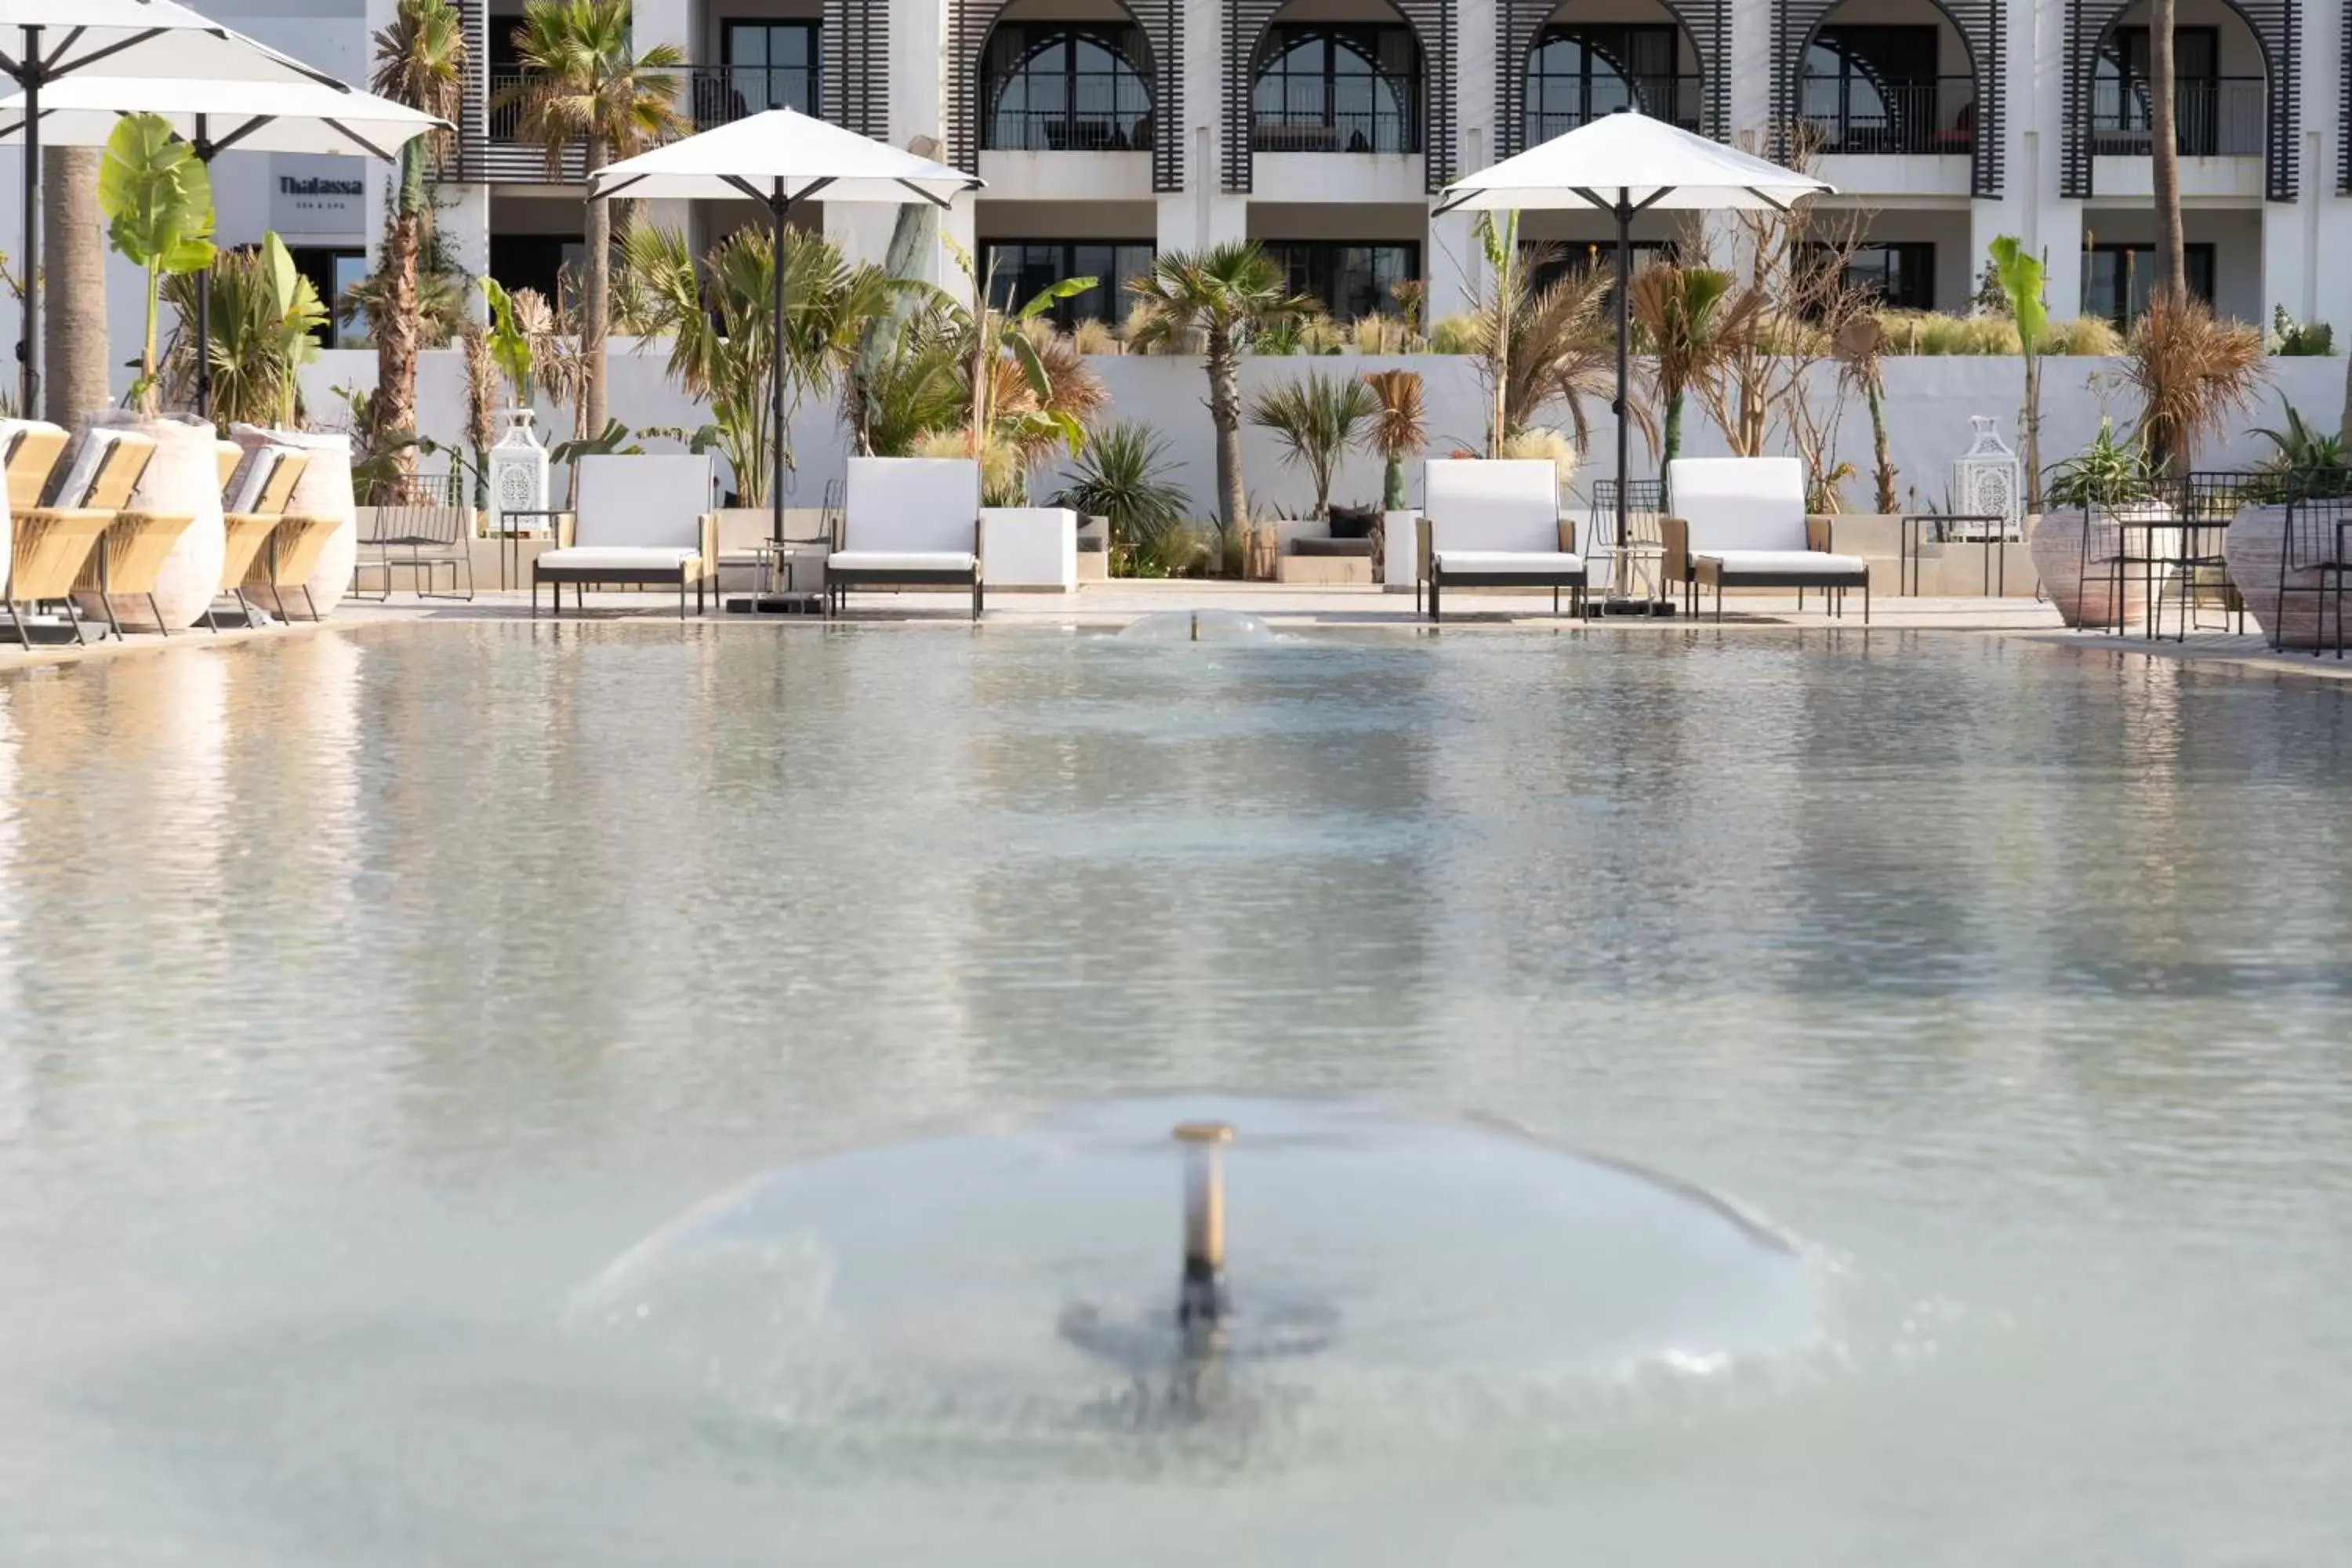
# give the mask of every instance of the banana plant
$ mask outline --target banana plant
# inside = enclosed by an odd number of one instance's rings
[[[486,275],[478,279],[491,315],[488,340],[494,363],[512,386],[519,407],[530,408],[535,399],[534,362],[530,337],[517,324],[511,296],[497,279]]]
[[[326,326],[329,313],[310,279],[301,273],[280,237],[272,231],[265,236],[262,250],[263,268],[275,315],[274,332],[279,371],[278,420],[280,429],[291,429],[297,422],[299,400],[299,373],[301,367],[316,361],[320,347],[318,335]]]
[[[972,400],[968,434],[972,457],[978,458],[989,441],[1003,437],[1025,448],[1042,438],[1066,444],[1074,458],[1083,449],[1084,431],[1080,421],[1061,408],[1052,376],[1037,349],[1024,331],[1057,303],[1097,288],[1099,279],[1090,276],[1065,279],[1050,284],[1016,309],[1001,312],[991,306],[994,275],[993,260],[983,277],[970,253],[950,239],[949,246],[971,287],[969,379]],[[1034,407],[1003,414],[995,367],[1008,353],[1018,366]],[[1007,421],[1018,427],[1009,431],[999,429]]]
[[[2044,299],[2044,269],[2042,262],[2027,250],[2014,236],[2000,236],[1989,247],[1994,274],[2006,299],[2018,329],[2024,368],[2024,399],[2020,416],[2021,454],[2028,491],[2026,508],[2030,514],[2042,510],[2039,430],[2040,347],[2049,330]]]
[[[113,248],[145,271],[145,321],[140,374],[131,392],[143,415],[152,417],[160,408],[160,381],[157,372],[157,318],[161,279],[205,269],[213,264],[215,216],[209,180],[205,165],[159,115],[136,113],[121,121],[108,140],[100,174],[99,197]]]

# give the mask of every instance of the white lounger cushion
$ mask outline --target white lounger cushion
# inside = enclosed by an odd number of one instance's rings
[[[1803,465],[1798,458],[1679,458],[1670,465],[1671,512],[1686,521],[1691,553],[1716,555],[1727,552],[1803,552],[1806,548]]]
[[[842,554],[876,557],[956,553],[970,562],[982,500],[979,463],[968,458],[851,458],[847,464],[843,511]]]
[[[1866,563],[1859,557],[1812,551],[1761,551],[1732,550],[1695,552],[1696,560],[1716,563],[1726,580],[1744,575],[1791,575],[1811,574],[1821,576],[1850,575],[1858,578],[1866,574]]]
[[[971,552],[930,552],[855,550],[834,552],[827,557],[827,570],[847,574],[911,572],[970,573],[975,567],[977,559]]]
[[[711,508],[712,459],[707,455],[590,455],[579,459],[573,542],[579,548],[654,548],[698,553],[701,537],[699,518]]]
[[[1442,572],[1467,574],[1478,574],[1546,575],[1575,574],[1584,570],[1584,561],[1579,555],[1556,552],[1509,552],[1448,550],[1433,552],[1433,562]]]
[[[667,575],[698,559],[696,549],[608,546],[604,547],[575,547],[545,552],[536,557],[536,566],[551,570],[614,571],[642,569],[654,575]]]
[[[1445,459],[1425,462],[1423,514],[1430,523],[1433,550],[1522,553],[1555,553],[1559,544],[1558,470],[1549,459]]]

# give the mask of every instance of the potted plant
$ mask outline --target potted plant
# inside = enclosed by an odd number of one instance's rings
[[[2112,553],[2133,518],[2143,515],[2157,492],[2157,479],[2140,438],[2117,439],[2111,420],[2103,418],[2096,437],[2083,451],[2052,468],[2042,498],[2047,508],[2029,534],[2029,547],[2042,587],[2068,626],[2100,627],[2129,623],[2145,612],[2145,584],[2127,572],[2120,596],[2106,578],[2095,571],[2085,582],[2086,531],[2090,536],[2090,555]]]
[[[1387,583],[1387,543],[1391,537],[1409,543],[1413,535],[1414,517],[1408,500],[1404,465],[1407,458],[1423,451],[1426,439],[1423,379],[1418,373],[1400,369],[1369,373],[1362,378],[1379,405],[1377,414],[1362,433],[1365,444],[1383,459],[1382,505],[1370,534],[1373,582]]]
[[[1258,395],[1249,405],[1250,424],[1275,434],[1286,466],[1305,468],[1314,486],[1312,518],[1329,529],[1329,492],[1338,464],[1349,447],[1360,444],[1366,428],[1381,412],[1380,401],[1360,375],[1328,376],[1313,372],[1299,380],[1286,383]],[[1253,536],[1250,549],[1262,561],[1271,541],[1262,543]]]
[[[2284,428],[2257,428],[2256,433],[2273,444],[2273,455],[2263,465],[2247,506],[2242,507],[2223,538],[2228,575],[2248,612],[2275,647],[2312,647],[2320,645],[2319,600],[2311,590],[2334,587],[2314,572],[2298,572],[2293,592],[2283,595],[2282,562],[2288,505],[2298,499],[2337,500],[2352,495],[2352,458],[2340,434],[2317,430],[2291,406],[2284,407]],[[2332,625],[2325,640],[2334,641]]]
[[[139,114],[124,117],[109,137],[100,168],[99,196],[112,247],[144,272],[145,312],[140,371],[125,407],[99,416],[110,425],[152,438],[156,448],[130,500],[131,510],[194,520],[173,542],[150,599],[127,601],[119,617],[126,626],[178,630],[192,625],[211,603],[218,587],[227,545],[221,510],[215,428],[207,420],[163,415],[156,337],[160,287],[164,278],[202,270],[213,263],[214,207],[205,166],[159,115]]]

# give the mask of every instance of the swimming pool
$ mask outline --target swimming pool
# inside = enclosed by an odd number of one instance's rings
[[[2352,736],[2335,687],[1960,635],[1543,632],[1145,647],[1047,631],[487,623],[391,626],[16,674],[0,687],[0,1559],[48,1563],[794,1563],[1519,1562],[1865,1563],[2332,1562],[2352,1551],[2352,1272],[2351,904]],[[565,1307],[614,1258],[700,1197],[798,1157],[944,1120],[1200,1084],[1483,1110],[1724,1193],[1801,1239],[1835,1312],[1836,1352],[1780,1375],[1507,1407],[1366,1389],[1342,1429],[1303,1414],[1171,1439],[916,1429],[834,1442],[571,1332]]]

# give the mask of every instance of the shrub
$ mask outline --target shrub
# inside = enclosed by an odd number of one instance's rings
[[[2269,351],[2272,354],[2284,357],[2325,356],[2332,353],[2332,327],[2325,321],[2296,323],[2282,306],[2274,306]]]
[[[1478,327],[1475,318],[1465,314],[1444,317],[1433,325],[1429,338],[1431,353],[1461,355],[1477,353]]]
[[[2115,357],[2124,351],[2124,339],[2105,317],[2081,316],[2067,321],[2051,323],[2041,352],[2046,354],[2090,357]]]

